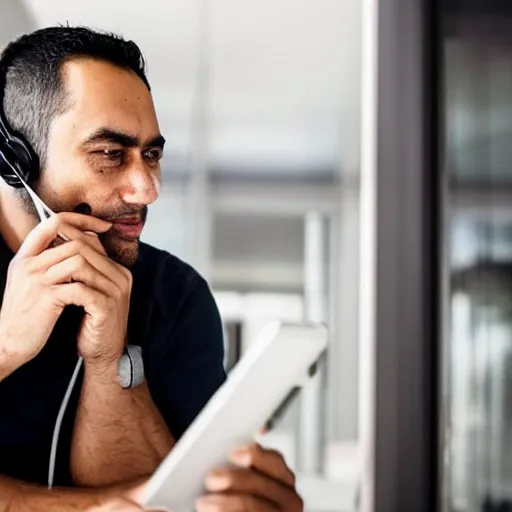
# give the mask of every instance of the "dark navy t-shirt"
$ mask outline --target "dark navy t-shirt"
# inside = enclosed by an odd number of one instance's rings
[[[153,399],[174,437],[179,438],[225,379],[222,327],[218,311],[207,283],[193,268],[170,254],[141,243],[139,260],[133,269],[133,284],[128,329],[128,342],[142,347],[146,378]],[[83,312],[78,308],[68,306],[61,316],[45,347],[37,357],[20,368],[0,383],[0,474],[46,485],[52,436],[56,418],[67,387],[77,361],[76,339]],[[69,466],[70,447],[83,376],[81,372],[66,412],[59,439],[55,481],[55,485],[72,485]],[[0,236],[0,292],[3,297],[8,266],[13,255]]]

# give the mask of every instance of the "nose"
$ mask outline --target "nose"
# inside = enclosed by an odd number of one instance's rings
[[[149,205],[156,201],[160,193],[161,179],[160,170],[152,169],[142,166],[138,166],[126,171],[127,175],[125,185],[122,190],[122,199],[126,204]]]

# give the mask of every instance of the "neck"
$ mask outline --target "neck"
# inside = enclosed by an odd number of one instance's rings
[[[15,193],[15,191],[0,179],[0,233],[9,248],[16,253],[30,231],[38,224],[38,220],[24,208],[22,201]]]

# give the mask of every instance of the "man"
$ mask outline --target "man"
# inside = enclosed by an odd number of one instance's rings
[[[11,129],[23,136],[39,157],[40,173],[30,175],[30,185],[57,215],[40,224],[26,192],[0,181],[0,283],[4,291],[0,317],[0,512],[99,510],[142,510],[136,503],[137,492],[224,380],[221,322],[212,295],[205,281],[187,263],[138,241],[149,205],[157,199],[160,183],[160,162],[164,145],[139,49],[134,43],[83,28],[58,27],[40,30],[22,37],[5,48],[0,63],[5,73],[4,112]],[[206,495],[198,501],[197,511],[300,511],[303,505],[294,488],[294,477],[278,454],[254,445],[231,456],[235,469],[219,468],[206,479]],[[66,411],[59,438],[54,491],[45,490],[53,427],[79,353],[85,361]],[[118,383],[118,364],[127,343],[142,347],[146,380],[137,387],[125,389]]]

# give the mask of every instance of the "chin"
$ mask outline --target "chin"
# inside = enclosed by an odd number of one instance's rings
[[[137,261],[139,256],[139,240],[124,240],[114,237],[106,236],[102,241],[106,251],[110,258],[120,264],[128,268],[133,267]]]

